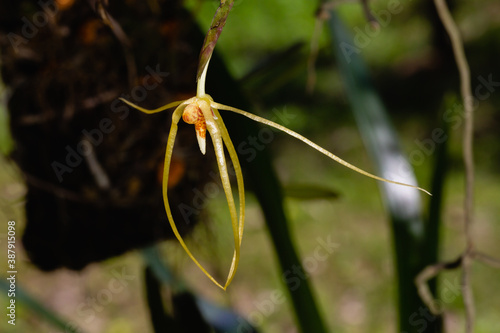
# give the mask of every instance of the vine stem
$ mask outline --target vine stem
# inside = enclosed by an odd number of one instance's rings
[[[465,187],[464,210],[464,229],[466,241],[466,248],[462,262],[463,273],[462,278],[462,289],[464,304],[466,315],[466,332],[469,333],[473,332],[474,318],[475,316],[474,303],[470,281],[470,266],[472,261],[473,239],[471,228],[473,220],[474,188],[474,169],[473,146],[473,132],[474,128],[473,107],[473,97],[471,87],[470,69],[468,64],[459,30],[453,19],[445,0],[434,0],[435,5],[439,16],[450,38],[454,54],[460,77],[460,88],[464,106],[463,154],[465,170]]]

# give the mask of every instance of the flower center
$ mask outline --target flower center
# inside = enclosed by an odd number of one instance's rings
[[[206,138],[206,123],[201,109],[197,105],[193,103],[186,106],[183,113],[182,118],[186,123],[195,125],[195,129],[197,134],[202,138]]]

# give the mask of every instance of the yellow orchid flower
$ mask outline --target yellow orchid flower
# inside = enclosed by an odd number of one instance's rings
[[[281,125],[242,110],[215,102],[210,95],[205,93],[205,83],[208,65],[211,58],[209,58],[198,81],[196,96],[186,100],[173,102],[153,110],[144,109],[124,99],[120,98],[125,103],[147,114],[152,114],[176,107],[172,116],[172,122],[166,148],[163,176],[163,196],[165,208],[170,225],[176,237],[188,255],[210,280],[225,291],[233,279],[238,266],[244,226],[245,208],[245,197],[242,170],[235,149],[219,111],[224,110],[238,113],[251,119],[282,131],[298,139],[337,162],[351,169],[368,177],[381,181],[415,188],[430,195],[429,192],[419,187],[378,177],[359,168],[345,161],[301,135]],[[206,130],[210,135],[213,142],[217,162],[230,213],[234,240],[234,251],[232,261],[226,281],[223,285],[216,281],[214,277],[201,265],[188,248],[179,233],[173,219],[168,199],[168,181],[170,164],[178,126],[181,117],[187,124],[194,124],[198,143],[203,155],[206,151]],[[237,210],[231,188],[224,152],[226,146],[236,174],[239,200],[239,213]]]

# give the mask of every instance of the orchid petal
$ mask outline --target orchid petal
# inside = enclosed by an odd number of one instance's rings
[[[169,223],[175,236],[185,251],[192,260],[211,281],[219,287],[225,290],[225,287],[218,283],[212,275],[201,265],[188,248],[183,239],[179,233],[174,221],[173,218],[168,199],[168,184],[169,170],[176,136],[178,127],[177,125],[182,115],[183,105],[180,105],[174,112],[172,116],[172,123],[167,143],[164,165],[163,179],[162,183],[164,204]]]
[[[119,99],[130,106],[135,108],[147,114],[152,114],[160,112],[177,106],[181,104],[189,104],[189,103],[191,99],[187,100],[177,101],[170,103],[156,109],[151,110],[143,108],[125,99],[120,97]]]
[[[239,224],[240,244],[242,239],[244,225],[245,207],[245,198],[244,185],[242,171],[236,151],[233,145],[226,127],[217,109],[213,109],[215,113],[216,117],[214,117],[221,131],[221,135],[223,139],[231,159],[236,174],[237,182],[239,197],[239,205],[240,209],[239,220]]]
[[[214,118],[218,126],[232,162],[236,174],[239,200],[239,216],[238,225],[235,224],[235,221],[232,221],[233,233],[238,233],[239,242],[235,243],[235,247],[241,248],[241,244],[243,235],[244,228],[245,206],[245,199],[243,178],[242,171],[236,151],[229,136],[227,129],[217,109],[212,109],[216,116]],[[239,259],[236,255],[236,251],[235,251],[225,287],[229,286],[236,272]]]
[[[207,129],[212,139],[223,187],[228,205],[233,231],[233,235],[235,247],[232,261],[226,281],[225,286],[222,288],[225,290],[234,277],[239,262],[240,252],[240,244],[241,244],[238,219],[236,208],[229,178],[224,151],[224,142],[221,133],[221,129],[213,118],[211,109],[208,101],[200,105],[206,120]]]
[[[212,107],[237,113],[247,117],[255,121],[259,122],[277,129],[282,131],[294,137],[315,149],[325,155],[342,165],[368,177],[381,181],[385,182],[409,187],[414,188],[426,193],[426,194],[431,195],[431,193],[424,189],[416,186],[404,183],[394,181],[379,177],[363,170],[347,162],[330,152],[301,135],[283,126],[266,119],[236,108],[228,106],[214,102],[210,102]]]

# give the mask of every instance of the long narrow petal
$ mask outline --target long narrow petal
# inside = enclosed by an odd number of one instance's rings
[[[185,251],[188,255],[209,279],[215,284],[221,288],[225,289],[222,285],[218,283],[212,275],[208,273],[204,267],[197,261],[185,243],[180,235],[173,219],[168,199],[168,185],[169,169],[175,141],[178,126],[177,125],[182,115],[183,108],[181,104],[174,112],[172,116],[172,123],[168,139],[164,163],[163,181],[162,183],[164,204],[168,219],[171,227],[176,237]]]
[[[245,208],[245,200],[244,183],[243,178],[242,171],[237,154],[226,127],[218,110],[214,108],[213,110],[215,114],[217,123],[221,131],[221,135],[223,139],[228,151],[236,174],[237,182],[239,197],[239,223],[240,245],[242,240],[244,226]]]
[[[236,151],[232,142],[230,138],[226,127],[217,109],[213,109],[216,117],[214,118],[219,127],[222,137],[227,149],[233,165],[236,174],[238,190],[239,202],[239,217],[238,226],[239,242],[237,245],[235,242],[235,247],[241,248],[241,246],[244,228],[245,208],[245,198],[243,178],[242,172],[238,157]],[[230,270],[227,281],[225,287],[229,286],[236,272],[237,264],[239,258],[236,258],[236,252],[233,258],[234,270]],[[236,227],[233,222],[233,233],[237,232],[236,231]]]
[[[190,100],[184,101],[176,101],[165,105],[156,109],[152,110],[146,109],[139,106],[123,98],[118,98],[122,101],[130,106],[135,108],[147,114],[152,114],[160,112],[177,106],[181,104],[185,104]]]
[[[216,123],[211,115],[211,110],[203,110],[204,113],[208,131],[212,138],[222,183],[226,197],[230,214],[233,231],[234,242],[235,246],[232,262],[229,271],[224,288],[223,289],[225,290],[234,277],[239,262],[240,252],[240,237],[238,229],[238,218],[235,204],[228,173],[224,152],[224,146],[220,130]]]
[[[224,105],[212,101],[211,105],[213,108],[217,108],[221,110],[225,110],[237,113],[247,117],[253,120],[275,128],[280,130],[296,138],[315,149],[337,162],[357,172],[366,176],[380,181],[414,188],[426,193],[426,194],[431,195],[431,193],[424,189],[416,186],[404,183],[394,181],[379,177],[363,170],[347,162],[330,152],[301,135],[283,126],[266,119],[247,112],[233,107]]]

